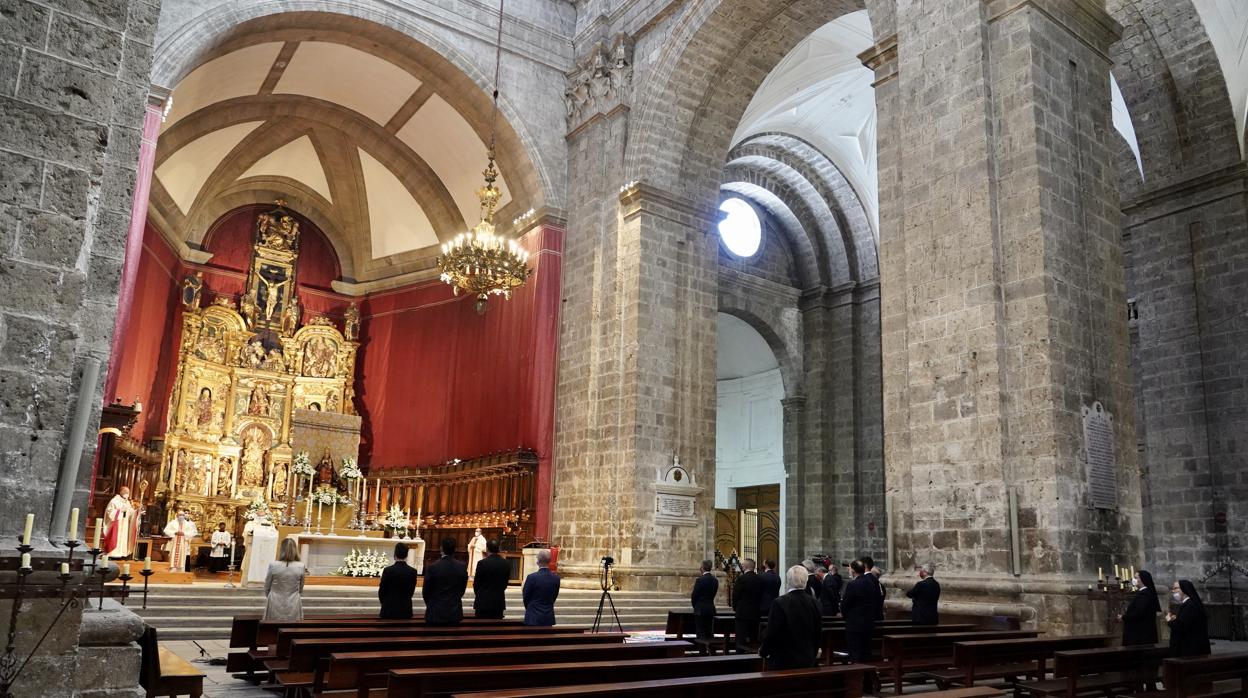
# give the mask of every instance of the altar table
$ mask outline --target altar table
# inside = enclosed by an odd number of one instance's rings
[[[395,543],[400,539],[390,539],[373,536],[320,535],[299,533],[291,536],[299,546],[301,558],[311,576],[325,576],[333,574],[343,563],[344,558],[353,550],[378,552],[388,557],[392,556]],[[420,538],[402,541],[409,546],[408,564],[414,564],[418,573],[423,573],[425,542]]]

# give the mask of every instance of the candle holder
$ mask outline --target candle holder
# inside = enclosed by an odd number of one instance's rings
[[[98,610],[102,610],[103,602],[106,594],[105,589],[105,577],[107,576],[109,568],[107,556],[105,557],[103,566],[97,564],[92,573],[99,576],[99,595]]]
[[[1116,634],[1119,618],[1134,591],[1129,585],[1124,584],[1122,580],[1116,577],[1107,577],[1099,580],[1095,589],[1089,589],[1086,593],[1087,598],[1092,601],[1105,601],[1105,609],[1106,633]]]
[[[83,544],[75,539],[74,539],[64,541],[64,544],[67,549],[67,555],[66,562],[72,567],[72,563],[74,556],[74,549]]]
[[[118,577],[122,582],[120,593],[120,602],[123,607],[126,603],[126,600],[129,594],[129,587],[128,583],[134,576],[127,574],[123,574]]]
[[[140,570],[140,574],[143,578],[143,593],[142,609],[146,609],[147,605],[149,586],[149,578],[154,574],[154,570],[147,568]]]
[[[98,565],[97,561],[99,557],[104,551],[100,548],[96,547],[92,547],[84,552],[91,555],[91,562],[89,566],[92,571],[90,572],[86,572],[86,565],[84,565],[84,571],[87,574],[93,574]],[[83,600],[89,602],[90,596],[90,587],[88,586]]]
[[[66,592],[68,589],[68,582],[75,576],[69,572],[57,574],[57,579],[61,580],[61,588],[59,598],[63,601],[65,598]]]

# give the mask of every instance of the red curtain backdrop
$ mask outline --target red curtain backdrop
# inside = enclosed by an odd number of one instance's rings
[[[535,450],[539,457],[536,534],[548,536],[551,462],[554,442],[554,401],[563,229],[548,226],[535,229],[523,238],[534,273],[530,281],[509,300],[494,297],[485,316],[476,315],[472,296],[455,297],[447,285],[433,281],[354,299],[361,306],[361,348],[357,366],[357,405],[363,418],[361,462],[376,468],[421,466],[523,447]],[[127,402],[138,398],[146,407],[132,433],[145,441],[163,434],[181,327],[180,279],[196,270],[205,272],[205,304],[217,295],[238,296],[243,291],[256,213],[267,207],[249,207],[231,212],[213,225],[205,239],[205,248],[215,256],[204,266],[184,264],[153,227],[146,228],[132,310],[132,318],[118,365],[116,396]],[[304,318],[327,314],[340,326],[341,314],[353,299],[328,289],[341,270],[332,247],[316,227],[302,220],[303,239],[298,274]]]

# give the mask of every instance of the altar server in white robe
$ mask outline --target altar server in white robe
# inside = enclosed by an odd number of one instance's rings
[[[225,523],[219,523],[217,531],[213,532],[210,541],[212,548],[210,555],[212,572],[219,572],[225,570],[229,563],[229,558],[232,554],[233,546],[232,535],[226,529]]]
[[[245,524],[243,533],[246,549],[242,565],[242,581],[244,585],[265,583],[269,565],[277,559],[278,533],[268,514],[263,514]]]
[[[109,558],[129,558],[132,554],[138,526],[138,521],[143,512],[136,512],[130,498],[130,487],[123,486],[107,505],[105,511],[104,547]]]
[[[166,545],[166,549],[169,553],[170,572],[186,572],[186,561],[190,551],[190,541],[199,535],[197,528],[184,511],[179,511],[176,517],[167,524],[164,530],[165,535],[170,537],[170,541]]]
[[[480,528],[477,528],[473,537],[469,542],[467,551],[468,555],[467,562],[467,569],[469,576],[475,576],[476,565],[487,556],[487,542]]]

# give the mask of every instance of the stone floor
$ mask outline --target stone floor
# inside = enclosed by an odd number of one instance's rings
[[[273,698],[274,693],[240,680],[235,679],[226,673],[223,665],[212,666],[199,661],[200,651],[193,641],[174,640],[161,643],[177,654],[192,662],[206,673],[204,698]],[[210,656],[224,658],[228,650],[226,640],[204,640],[197,642]],[[1214,641],[1214,653],[1241,652],[1248,652],[1248,642]],[[934,689],[917,687],[908,687],[906,694],[920,694]]]

